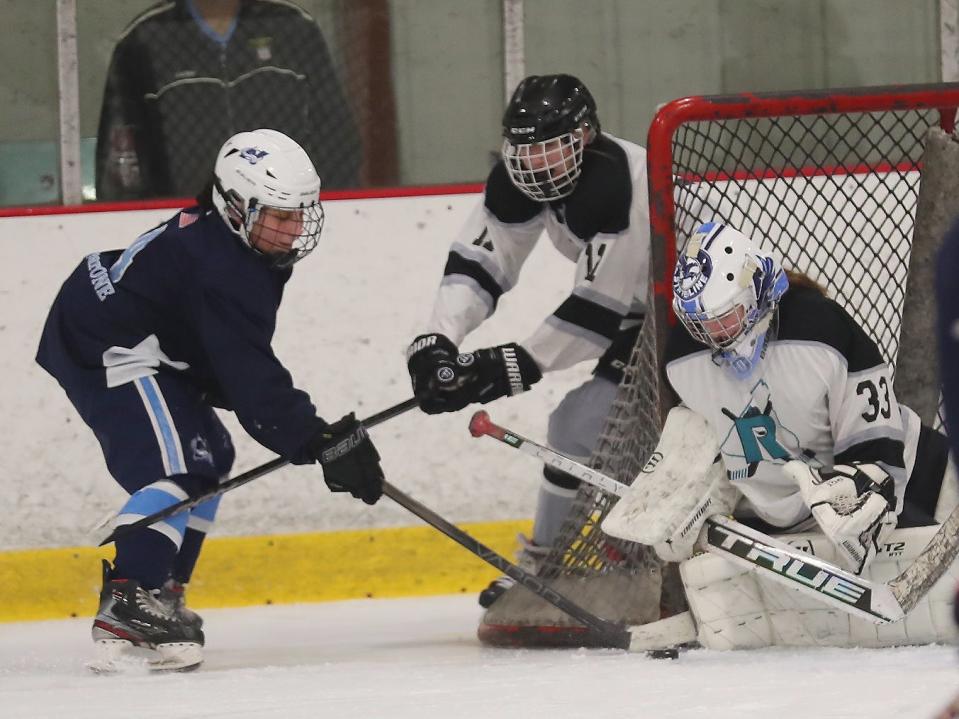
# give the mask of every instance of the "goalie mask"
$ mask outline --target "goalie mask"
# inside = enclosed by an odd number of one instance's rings
[[[319,198],[321,181],[308,155],[295,141],[277,131],[266,128],[234,135],[223,146],[218,154],[214,169],[213,203],[224,222],[253,251],[270,259],[273,267],[286,268],[306,256],[316,247],[324,222],[324,215]]]
[[[768,328],[780,299],[789,287],[786,273],[774,257],[759,251],[750,238],[728,226],[717,223],[707,223],[698,228],[681,252],[673,275],[673,306],[676,314],[692,337],[713,349],[716,362],[727,366],[740,379],[748,377],[762,356],[766,345]]]
[[[517,188],[533,200],[542,202],[559,199],[572,193],[581,174],[584,148],[600,129],[594,99],[583,83],[572,75],[527,76],[517,87],[504,113],[503,122],[504,141],[501,154],[510,179]]]

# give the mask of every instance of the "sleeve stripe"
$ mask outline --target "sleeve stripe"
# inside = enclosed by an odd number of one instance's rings
[[[873,439],[858,443],[835,455],[834,464],[845,464],[855,460],[883,464],[891,468],[897,468],[902,472],[905,466],[904,457],[904,446],[902,441],[886,437]]]
[[[630,306],[585,286],[578,286],[573,289],[572,294],[583,299],[615,312],[623,318],[629,313]]]
[[[490,295],[494,309],[504,290],[497,281],[477,261],[467,259],[455,252],[450,252],[444,271],[444,278],[453,275],[463,275],[473,280],[486,292]]]
[[[869,441],[887,439],[904,444],[904,432],[899,429],[886,426],[876,426],[843,438],[841,441],[837,441],[834,446],[834,455],[843,455],[849,448],[860,445]]]
[[[621,314],[600,305],[577,295],[570,295],[554,313],[555,317],[565,322],[585,329],[611,340],[616,336],[623,318]]]

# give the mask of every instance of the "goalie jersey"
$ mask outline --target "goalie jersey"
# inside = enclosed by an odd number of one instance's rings
[[[780,470],[785,461],[800,459],[817,468],[856,461],[877,463],[894,478],[898,511],[902,510],[907,482],[915,464],[921,425],[918,415],[896,401],[890,369],[874,343],[848,313],[814,288],[792,286],[782,299],[763,359],[747,380],[741,380],[714,362],[712,350],[692,339],[681,325],[673,326],[667,347],[665,370],[668,383],[682,403],[706,418],[716,433],[730,480],[745,496],[736,513],[756,517],[781,530],[806,529],[811,516],[798,489]]]
[[[571,196],[543,204],[527,197],[513,185],[501,160],[489,174],[482,203],[477,206],[451,247],[427,331],[442,333],[458,344],[493,313],[501,295],[516,286],[521,268],[544,230],[558,251],[576,265],[574,283],[569,295],[529,338],[521,343],[543,372],[562,369],[602,356],[616,338],[641,323],[647,294],[650,251],[645,149],[602,132],[584,150],[581,175]]]

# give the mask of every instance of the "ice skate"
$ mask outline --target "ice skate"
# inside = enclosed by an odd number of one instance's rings
[[[186,606],[185,597],[186,585],[182,584],[171,577],[164,584],[160,589],[158,597],[159,601],[171,609],[176,616],[186,625],[200,629],[203,625],[203,618],[197,613]]]
[[[188,624],[179,618],[174,609],[158,599],[159,590],[153,592],[143,589],[135,580],[110,578],[110,564],[104,561],[104,577],[99,609],[93,624],[92,632],[97,658],[86,666],[96,673],[113,673],[142,668],[151,671],[185,671],[197,668],[203,661],[202,651],[204,636],[199,627]]]
[[[521,533],[518,538],[521,547],[516,556],[517,564],[519,568],[531,574],[536,575],[549,552],[549,548],[538,546]],[[504,575],[493,580],[485,589],[481,591],[478,600],[481,607],[488,608],[504,593],[515,584],[514,579]]]

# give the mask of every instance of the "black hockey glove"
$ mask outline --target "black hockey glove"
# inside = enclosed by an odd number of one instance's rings
[[[371,506],[381,498],[384,477],[380,464],[380,457],[365,429],[355,417],[352,412],[336,422],[325,427],[310,443],[308,448],[317,462],[323,466],[324,480],[332,492],[347,492]]]
[[[435,414],[460,410],[466,403],[457,405],[454,391],[461,383],[461,370],[455,362],[459,353],[455,344],[442,334],[427,334],[416,337],[407,350],[408,370],[410,374],[414,394],[422,411],[428,414]]]
[[[487,403],[504,396],[512,396],[528,390],[542,378],[542,373],[533,358],[520,346],[514,343],[507,344],[460,354],[456,359],[459,387],[450,392],[457,396],[459,408],[474,402]]]

